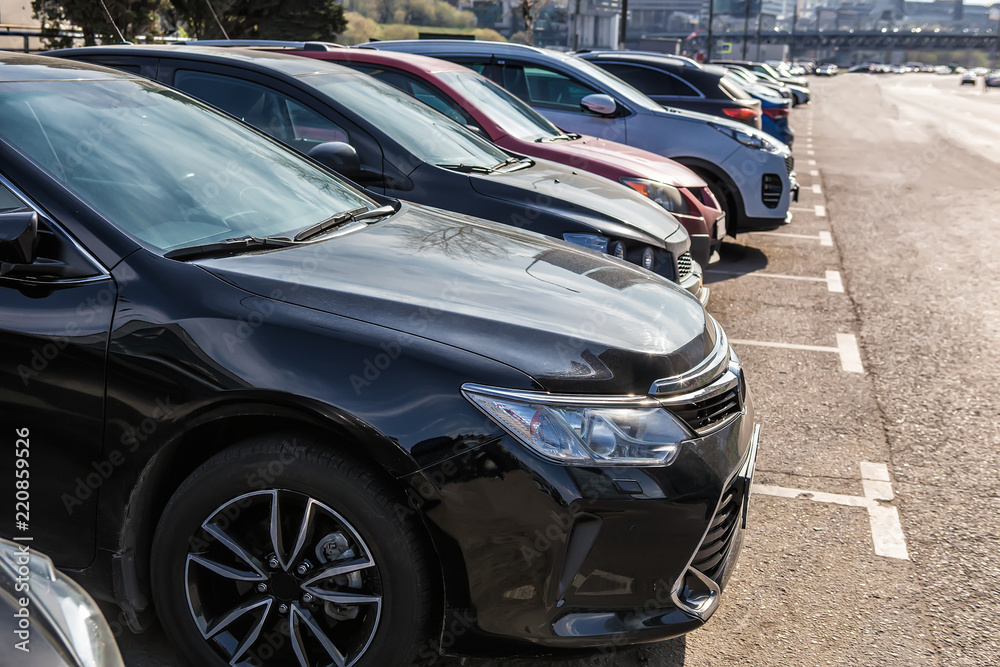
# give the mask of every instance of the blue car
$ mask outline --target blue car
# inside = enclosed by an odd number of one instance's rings
[[[741,76],[741,72],[731,70],[726,75],[726,80],[742,89],[750,96],[760,101],[761,105],[761,113],[762,130],[789,146],[794,143],[794,133],[789,124],[792,101],[772,90],[755,82],[748,77]]]

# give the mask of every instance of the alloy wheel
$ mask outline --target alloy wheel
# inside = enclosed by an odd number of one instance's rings
[[[383,599],[380,571],[365,543],[350,523],[329,506],[303,493],[286,490],[262,490],[241,495],[218,507],[201,525],[189,544],[185,569],[187,607],[202,636],[222,659],[233,666],[298,665],[305,667],[333,664],[337,667],[350,667],[364,654],[378,629]]]

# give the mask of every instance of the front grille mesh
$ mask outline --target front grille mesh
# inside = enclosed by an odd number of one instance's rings
[[[722,502],[710,525],[708,532],[693,560],[691,566],[707,576],[717,581],[729,547],[735,537],[743,503],[743,492],[739,484],[733,483],[724,491]]]
[[[786,170],[789,175],[793,172],[794,168],[794,158],[791,154],[785,158],[785,162]]]
[[[689,251],[685,251],[677,257],[677,282],[682,283],[692,275],[693,271],[693,261]]]
[[[742,408],[740,398],[740,385],[737,384],[730,389],[717,395],[700,401],[671,406],[671,411],[685,422],[696,432],[701,432],[710,428],[732,415],[738,414]]]

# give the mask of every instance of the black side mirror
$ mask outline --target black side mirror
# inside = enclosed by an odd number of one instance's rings
[[[354,147],[344,142],[325,142],[315,146],[307,152],[308,156],[349,179],[356,180],[361,174],[361,166],[359,157]]]
[[[0,276],[7,273],[17,265],[31,264],[35,261],[38,232],[38,217],[36,212],[22,212],[0,213]]]

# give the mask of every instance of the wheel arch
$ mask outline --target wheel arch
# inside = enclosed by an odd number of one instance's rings
[[[220,452],[249,437],[270,434],[284,434],[292,440],[305,440],[336,449],[341,454],[357,460],[404,497],[407,489],[400,477],[415,470],[415,463],[398,444],[362,421],[328,406],[293,400],[283,397],[235,399],[203,408],[194,416],[185,419],[187,427],[162,444],[146,464],[131,492],[113,549],[112,582],[115,601],[122,608],[125,621],[133,631],[140,632],[149,627],[154,616],[150,580],[150,561],[153,538],[160,518],[173,493],[194,470]],[[426,525],[422,525],[427,543],[431,544]]]
[[[744,202],[741,192],[731,177],[717,165],[702,158],[685,156],[671,157],[671,159],[689,168],[708,182],[722,187],[729,204],[729,209],[732,213],[727,216],[727,226],[731,231],[733,236],[738,233],[740,224],[746,216]]]

